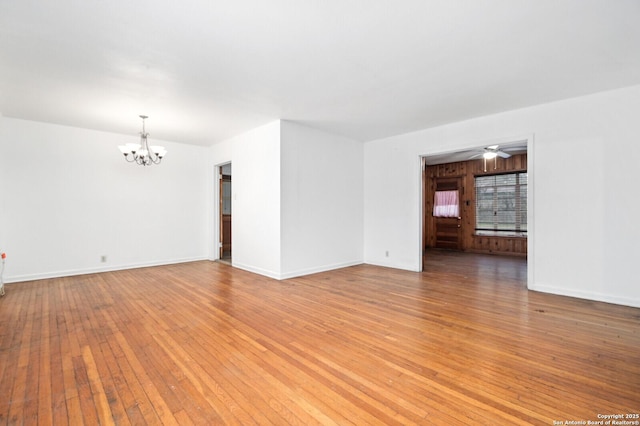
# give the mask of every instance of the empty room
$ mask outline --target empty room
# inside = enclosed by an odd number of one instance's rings
[[[637,0],[351,1],[68,1],[2,0],[0,8],[0,424],[357,425],[564,425],[573,424],[640,425],[640,282],[637,269],[640,207],[635,169],[640,163],[640,4]]]

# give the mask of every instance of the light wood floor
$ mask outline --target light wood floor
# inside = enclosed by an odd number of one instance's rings
[[[363,265],[286,281],[271,280],[215,262],[199,262],[6,285],[6,296],[0,299],[0,424],[357,424],[461,424],[529,424],[552,425],[554,420],[598,420],[598,415],[640,413],[640,309],[605,304],[526,291],[526,261],[516,258],[433,252],[427,254],[427,272],[416,273]]]

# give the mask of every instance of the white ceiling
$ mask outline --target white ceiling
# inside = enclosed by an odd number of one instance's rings
[[[0,0],[0,113],[5,116],[136,135],[140,128],[139,114],[148,114],[147,129],[153,138],[203,145],[212,144],[276,119],[295,120],[314,127],[366,141],[507,110],[640,83],[640,0],[270,0],[180,0],[55,0]]]

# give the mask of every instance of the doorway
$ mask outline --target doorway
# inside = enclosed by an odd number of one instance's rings
[[[230,263],[232,259],[232,181],[231,162],[219,167],[219,222],[220,226],[219,235],[219,259]]]
[[[461,252],[497,255],[497,259],[518,257],[524,260],[527,265],[527,282],[533,282],[533,260],[527,255],[533,246],[533,169],[532,164],[533,136],[520,139],[504,140],[487,143],[490,148],[498,147],[509,154],[492,157],[490,168],[485,163],[486,147],[469,148],[465,150],[440,153],[421,157],[422,201],[421,199],[422,271],[426,270],[425,256],[429,255],[431,250],[445,250],[454,255]],[[478,228],[477,220],[478,214],[476,199],[478,196],[476,179],[483,176],[498,175],[505,177],[523,172],[529,176],[526,184],[526,213],[520,215],[526,222],[525,232],[519,232],[501,228],[493,232]],[[436,192],[457,192],[457,202],[448,201],[443,203],[436,200]],[[500,183],[501,187],[496,189],[507,199],[506,192],[510,193],[507,183]],[[511,219],[506,208],[504,217],[493,211],[497,216],[507,222]],[[455,204],[459,211],[459,215],[455,215],[447,210]],[[447,213],[436,215],[436,204]]]
[[[461,196],[464,192],[461,177],[437,177],[433,179],[433,190],[434,205],[432,210],[433,222],[433,231],[432,235],[433,243],[433,247],[437,248],[459,250],[463,250],[461,226],[461,205],[460,207]]]

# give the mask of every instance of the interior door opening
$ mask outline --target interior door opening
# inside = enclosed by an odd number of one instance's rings
[[[232,259],[232,172],[231,163],[227,163],[219,167],[219,222],[220,226],[219,237],[219,259],[230,263]]]
[[[461,230],[461,210],[460,201],[464,193],[464,188],[459,177],[438,177],[433,180],[432,189],[429,195],[434,199],[433,206],[430,210],[433,218],[432,222],[431,231],[428,236],[427,243],[433,247],[456,250],[463,250]]]
[[[532,281],[532,266],[528,254],[532,242],[530,236],[533,225],[532,209],[533,205],[531,170],[532,160],[530,155],[532,138],[453,152],[422,157],[422,248],[422,270],[426,270],[426,257],[435,250],[445,250],[452,256],[465,252],[467,257],[472,253],[493,255],[522,258],[528,265],[528,281]],[[498,191],[497,196],[499,203],[492,203],[498,229],[487,232],[478,220],[486,216],[484,198],[477,199],[487,192]],[[526,179],[527,172],[530,178],[519,189],[525,192],[525,198],[515,198],[515,210],[511,208],[511,193],[518,194],[510,185],[509,175],[524,174]],[[515,224],[524,224],[519,233],[501,226],[511,223],[511,214],[515,217]],[[495,188],[484,188],[482,181],[497,175]]]

